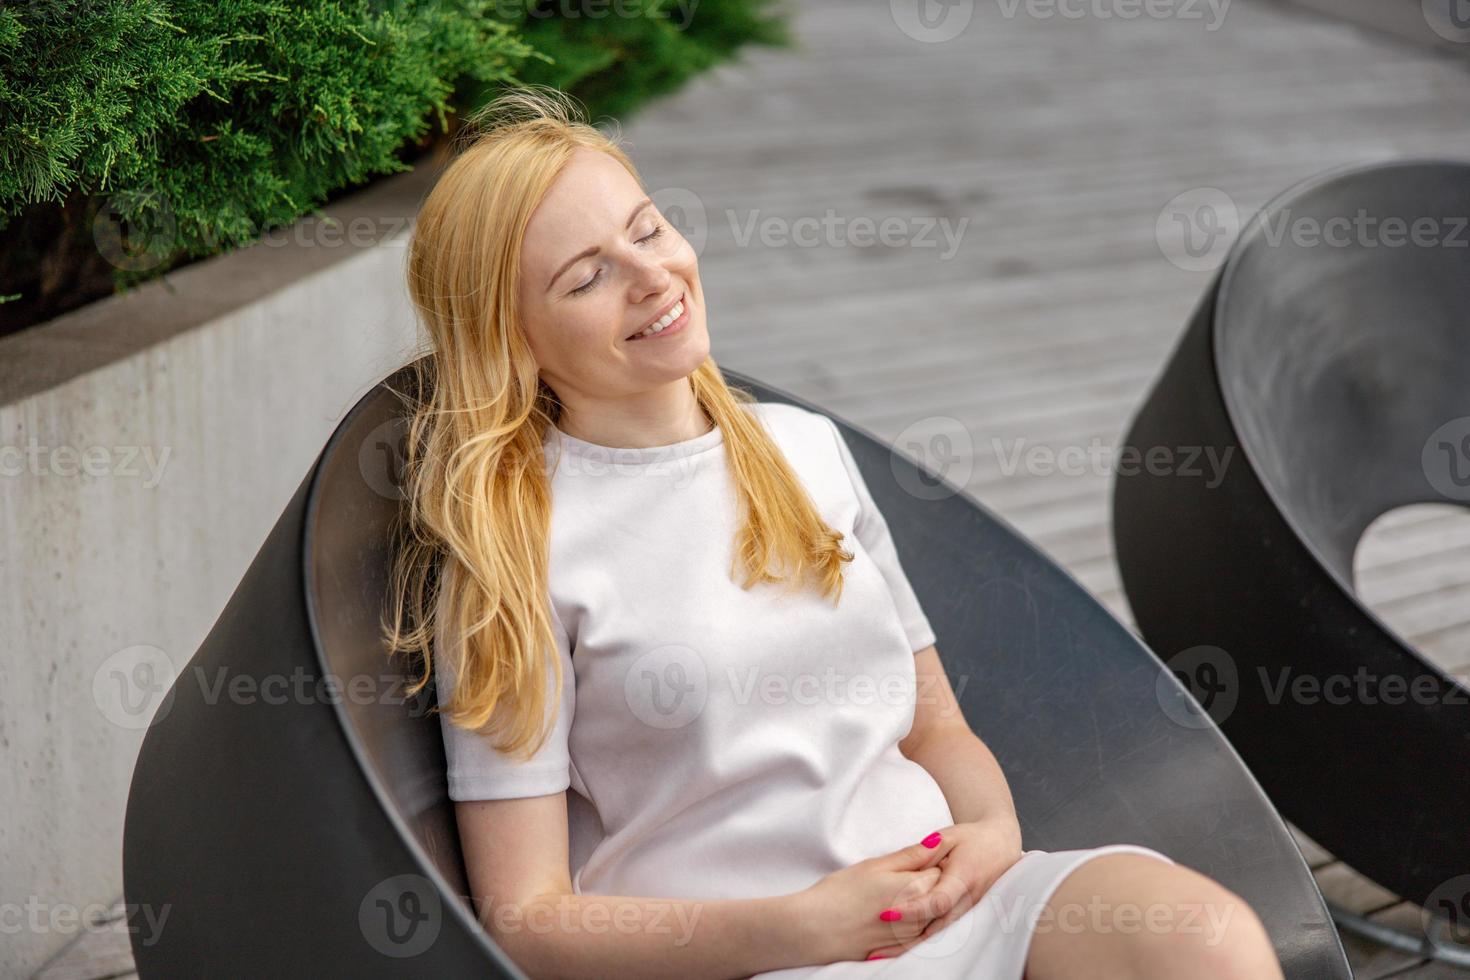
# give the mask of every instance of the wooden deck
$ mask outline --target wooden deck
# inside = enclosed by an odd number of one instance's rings
[[[1296,180],[1337,165],[1410,155],[1470,156],[1470,63],[1262,0],[1235,0],[1214,30],[1203,20],[1031,17],[1027,3],[977,1],[965,31],[942,44],[918,41],[896,26],[886,1],[801,0],[796,16],[801,51],[750,53],[624,127],[629,145],[651,189],[686,188],[702,202],[708,231],[700,263],[718,361],[809,398],[890,439],[952,419],[968,434],[969,490],[1060,561],[1125,621],[1131,622],[1113,558],[1108,514],[1112,478],[1105,466],[1073,475],[1009,469],[1004,460],[1018,447],[1114,446],[1210,278],[1166,261],[1154,228],[1165,203],[1190,188],[1219,187],[1247,214]],[[1453,671],[1470,668],[1470,514],[1423,509],[1392,515],[1372,531],[1359,556],[1363,591],[1389,622]],[[1418,912],[1301,838],[1324,895],[1351,910],[1413,930]],[[89,934],[39,975],[47,980],[130,976],[125,933],[118,928]],[[938,233],[934,244],[857,245],[852,221],[891,218],[968,220],[953,256]],[[1465,974],[1343,936],[1358,977],[1427,979]],[[748,221],[822,219],[831,209],[836,230],[815,247],[736,239]]]

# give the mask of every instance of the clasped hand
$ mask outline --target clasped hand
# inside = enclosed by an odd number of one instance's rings
[[[822,962],[897,956],[940,931],[966,913],[1022,855],[1020,831],[1013,816],[1004,814],[936,829],[940,840],[931,847],[920,842],[829,874],[802,894]]]

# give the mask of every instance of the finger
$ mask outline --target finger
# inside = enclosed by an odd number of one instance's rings
[[[902,915],[897,921],[912,926],[913,934],[917,934],[932,917],[926,898],[942,875],[941,869],[932,868],[912,873],[912,879],[898,891],[889,907],[898,911]]]
[[[948,915],[971,895],[966,879],[952,873],[942,873],[938,880],[933,883],[931,888],[917,900],[925,908],[925,917],[929,919],[938,919]]]
[[[870,951],[869,956],[875,953],[885,957],[893,957],[898,956],[926,940],[931,933],[926,929],[915,929],[908,932],[895,932],[892,942],[876,948]]]
[[[944,833],[949,828],[944,828],[925,838],[932,846],[921,841],[907,846],[880,858],[888,867],[902,869],[915,870],[932,864],[943,858],[954,845],[956,835]]]
[[[903,954],[910,947],[905,945],[898,944],[884,946],[870,951],[867,958],[869,959],[892,958]]]
[[[898,896],[904,900],[909,901],[920,900],[931,892],[943,878],[943,870],[938,867],[931,867],[913,872],[903,872],[910,879]],[[915,908],[923,907],[916,904]]]
[[[975,900],[967,891],[947,912],[930,920],[921,934],[921,940],[930,936],[946,928],[958,919],[970,911],[975,905]]]

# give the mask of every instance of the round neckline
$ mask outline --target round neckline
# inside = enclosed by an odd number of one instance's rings
[[[548,426],[544,441],[545,446],[559,440],[564,451],[576,456],[610,461],[620,464],[650,463],[691,456],[712,450],[723,444],[723,431],[717,423],[708,431],[693,438],[661,446],[645,447],[610,447],[594,443],[571,435],[553,424]]]

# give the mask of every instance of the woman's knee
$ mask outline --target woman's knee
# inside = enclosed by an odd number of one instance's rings
[[[1141,975],[1167,977],[1183,975],[1220,980],[1271,980],[1282,976],[1270,937],[1255,909],[1245,899],[1209,877],[1187,867],[1176,865],[1159,871],[1146,898],[1145,916],[1153,925],[1140,933],[1141,940],[1130,945]]]
[[[1027,980],[1108,976],[1271,980],[1281,977],[1279,963],[1258,914],[1245,900],[1207,876],[1186,867],[1133,853],[1098,856],[1075,869],[1058,887],[1038,923],[1027,965]]]

